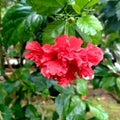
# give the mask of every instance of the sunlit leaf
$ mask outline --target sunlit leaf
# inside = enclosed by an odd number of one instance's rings
[[[100,120],[108,120],[108,114],[100,107],[102,106],[91,104],[92,103],[88,103],[89,108],[91,113],[97,118]]]
[[[85,120],[85,114],[86,104],[78,97],[80,96],[71,96],[73,97],[69,100],[64,108],[64,110],[62,116],[63,120]]]
[[[77,12],[76,13],[80,14],[82,9],[85,8],[86,4],[87,6],[88,0],[75,0],[75,3],[72,4],[73,9]]]
[[[90,7],[97,3],[99,1],[97,0],[69,0],[73,8],[76,12],[76,13],[80,14],[82,10],[83,10],[88,7]]]
[[[86,6],[86,7],[90,7],[96,4],[99,0],[89,0],[89,2]]]
[[[82,79],[78,78],[80,79],[77,79],[77,84],[76,89],[78,93],[78,94],[83,95],[87,95],[88,90],[88,86],[86,81]]]
[[[87,15],[89,16],[84,16],[80,18],[79,17],[77,21],[77,25],[81,30],[81,31],[89,35],[93,35],[97,34],[97,31],[98,33],[101,29],[102,31],[102,27],[100,22],[96,17],[92,15]]]

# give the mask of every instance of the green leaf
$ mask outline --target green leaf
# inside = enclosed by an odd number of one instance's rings
[[[65,26],[65,31],[68,36],[75,36],[75,30],[73,25],[68,22],[67,22]]]
[[[59,21],[55,21],[47,25],[47,27],[43,30],[44,32],[43,31],[43,36],[42,41],[43,39],[43,44],[47,43],[52,44],[53,44],[56,38],[57,37],[61,35],[62,34],[63,34],[65,25],[65,21],[57,20]]]
[[[102,65],[97,66],[94,70],[95,76],[108,76],[108,74],[112,74],[111,73],[107,67]]]
[[[75,0],[67,0],[68,4],[72,5],[75,4]]]
[[[23,119],[24,115],[24,112],[20,103],[17,103],[13,104],[13,105],[11,109],[12,109],[12,113],[15,115],[15,119],[18,120],[19,119]]]
[[[62,94],[60,95],[55,99],[55,103],[57,112],[59,115],[60,117],[62,115],[64,107],[68,101],[70,97],[71,96],[67,95]]]
[[[7,92],[6,91],[0,83],[0,104],[4,103],[5,99],[7,95]]]
[[[86,104],[78,97],[80,96],[73,96],[67,103],[65,107],[64,105],[64,110],[62,116],[63,120],[85,120],[85,114]]]
[[[80,14],[82,10],[88,7],[90,7],[97,3],[99,1],[97,0],[69,0],[69,2],[72,6],[73,8],[76,12],[76,13]]]
[[[116,78],[116,83],[119,90],[120,90],[120,77]]]
[[[63,7],[64,7],[66,3],[66,0],[55,0]]]
[[[36,108],[32,105],[28,105],[27,107],[26,105],[25,116],[28,118],[33,119],[38,117],[39,115]]]
[[[2,32],[3,36],[3,43],[6,48],[7,48],[11,45],[16,45],[19,41],[22,44],[30,39],[30,38],[35,36],[35,32],[39,30],[41,26],[43,19],[43,17],[39,15],[32,11],[31,7],[24,4],[17,3],[17,4],[10,8],[6,14],[3,19],[3,28]]]
[[[99,0],[89,0],[89,2],[86,6],[86,7],[90,7],[96,4]]]
[[[31,7],[32,5],[33,10],[34,10],[38,13],[42,15],[47,15],[48,16],[52,14],[54,14],[60,11],[61,9],[61,5],[55,0],[27,0],[27,2]]]
[[[8,81],[4,81],[6,82],[2,83],[3,88],[7,91],[8,94],[10,94],[17,91],[20,87],[20,85],[21,85],[19,81],[12,82]]]
[[[60,92],[61,94],[70,95],[75,94],[74,88],[70,85],[69,85],[66,87],[61,87],[60,84],[59,86],[57,82],[53,81],[51,81],[51,82],[56,90]]]
[[[100,86],[101,78],[97,78],[95,77],[92,81],[93,89],[96,89],[102,87]]]
[[[96,34],[98,33],[96,32],[98,32],[103,29],[102,28],[100,21],[94,16],[92,15],[86,15],[88,16],[84,16],[80,18],[79,17],[77,21],[77,25],[81,30],[81,31],[87,34],[88,35],[92,35],[92,36]]]
[[[29,71],[29,69],[24,67],[22,67],[20,68],[15,71],[17,76],[19,79],[19,81],[20,79],[23,84],[24,82],[24,85],[22,89],[24,90],[28,90],[30,92],[35,92],[36,88],[35,90],[35,84],[31,82],[28,78],[30,74]]]
[[[87,95],[88,91],[88,86],[86,81],[82,79],[78,78],[77,81],[77,86],[76,87],[77,93],[84,96],[85,95]]]
[[[102,106],[91,104],[92,103],[88,103],[89,108],[91,113],[97,118],[100,120],[108,120],[108,114],[100,107]]]
[[[86,43],[88,43],[90,40],[89,36],[82,32],[80,28],[76,25],[74,27],[76,31],[81,37],[84,41]]]
[[[103,77],[102,82],[101,80],[101,85],[104,89],[109,90],[113,90],[115,88],[113,86],[116,84],[115,81],[116,83],[115,78],[114,76],[106,76],[108,77]]]
[[[29,77],[28,79],[33,83],[34,83],[36,87],[36,91],[41,92],[43,92],[44,94],[45,90],[46,90],[51,87],[51,85],[50,80],[49,80],[44,77],[39,73],[35,72],[36,73],[32,73]]]
[[[93,36],[89,36],[90,38],[90,42],[96,45],[97,45],[101,44],[102,34],[103,33],[99,32],[97,33]]]
[[[88,0],[75,0],[74,4],[73,2],[72,5],[72,6],[76,13],[80,14],[82,9],[84,9],[88,2]]]
[[[0,117],[4,118],[2,119],[0,118],[2,120],[12,120],[12,113],[10,109],[8,108],[9,107],[2,104],[0,104]]]

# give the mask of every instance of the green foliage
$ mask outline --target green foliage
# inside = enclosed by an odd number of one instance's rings
[[[7,107],[9,106],[3,105],[5,104],[0,104],[0,119],[3,120],[12,120],[12,111]]]
[[[88,86],[86,81],[82,79],[79,78],[77,81],[77,84],[76,89],[78,93],[79,94],[83,96],[87,95],[88,91]]]
[[[63,113],[64,107],[70,98],[70,96],[62,94],[63,95],[59,95],[55,100],[55,105],[58,107],[56,109],[58,110],[56,110],[59,115],[61,116]]]
[[[88,105],[91,113],[95,115],[95,117],[99,119],[100,120],[108,120],[108,116],[106,112],[99,106],[92,104],[89,103]],[[94,120],[94,119],[93,118],[93,120]]]
[[[15,119],[18,119],[16,120],[24,118],[24,111],[21,104],[19,103],[15,103],[11,108],[12,112],[15,116]]]
[[[24,42],[28,41],[30,38],[35,36],[36,30],[37,32],[40,28],[43,21],[43,16],[36,14],[36,12],[32,11],[31,7],[25,4],[19,3],[17,3],[17,4],[10,8],[6,14],[3,19],[3,32],[2,30],[3,36],[3,43],[6,48],[7,48],[11,45],[16,45],[19,41],[22,44],[24,44]]]
[[[69,100],[65,106],[63,111],[63,115],[62,119],[65,120],[79,120],[77,119],[85,120],[85,113],[86,105],[78,96],[74,96],[70,99]]]
[[[39,117],[39,113],[38,115],[36,108],[32,105],[27,105],[26,107],[25,114],[26,118],[38,120],[36,119],[41,119]]]
[[[2,83],[3,88],[6,89],[7,93],[10,94],[18,90],[20,86],[20,82],[18,81],[13,82],[9,81],[4,81],[6,82]]]
[[[4,103],[5,99],[7,95],[7,93],[0,84],[0,97],[1,95],[0,100],[0,104]]]
[[[32,73],[29,77],[29,80],[33,83],[35,84],[36,90],[36,91],[41,92],[43,92],[44,93],[46,89],[47,91],[49,87],[50,88],[52,84],[51,83],[50,81],[49,81],[45,78],[39,73],[35,72],[36,73]],[[40,86],[41,86],[41,87],[40,88]]]
[[[88,16],[83,16],[82,18],[78,18],[77,22],[77,26],[81,29],[81,31],[89,35],[93,35],[92,36],[96,34],[98,33],[96,32],[100,32],[98,31],[102,30],[102,28],[101,24],[96,17],[92,15],[93,16],[89,15],[91,16],[86,15]]]
[[[78,0],[69,0],[69,2],[72,6],[73,8],[76,12],[76,13],[80,14],[82,11],[83,10],[88,7],[90,7],[97,3],[99,1],[97,0],[88,0],[90,1],[86,0],[82,1]]]
[[[33,10],[38,11],[36,12],[43,15],[47,15],[47,16],[58,12],[62,9],[60,9],[61,5],[60,7],[61,3],[59,4],[60,3],[55,0],[50,0],[52,1],[46,0],[47,1],[41,0],[42,1],[36,0],[27,0],[27,3],[32,6]]]
[[[49,24],[43,31],[44,31],[43,34],[43,39],[42,37],[43,41],[43,45],[44,43],[48,43],[52,44],[56,41],[54,41],[56,37],[64,33],[64,31],[65,21],[63,21],[57,20],[59,21],[55,21]]]
[[[56,90],[57,90],[61,93],[66,94],[64,95],[74,94],[75,91],[74,90],[73,86],[69,85],[68,86],[64,88],[58,85],[56,82],[52,81],[52,83],[54,86]]]
[[[120,29],[119,25],[120,26],[119,16],[120,6],[119,0],[114,0],[116,1],[108,1],[104,7],[102,11],[102,19],[104,22],[105,26],[105,30],[107,33],[111,33],[117,31],[119,31]],[[104,21],[108,20],[107,21],[107,22]]]

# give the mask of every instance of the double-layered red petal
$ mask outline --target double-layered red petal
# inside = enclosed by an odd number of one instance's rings
[[[77,76],[77,75],[85,79],[92,79],[94,75],[94,73],[91,67],[94,66],[96,66],[103,58],[103,53],[101,49],[89,43],[85,48],[82,48],[81,46],[83,42],[80,38],[77,38],[73,36],[69,37],[67,35],[63,35],[58,37],[57,37],[54,45],[52,46],[48,44],[45,44],[41,47],[39,43],[35,41],[27,44],[26,49],[29,51],[25,53],[25,58],[31,60],[33,60],[36,64],[38,66],[41,68],[41,73],[46,77],[49,79],[53,78],[55,80],[62,86],[66,86],[72,82],[72,80],[76,80]]]

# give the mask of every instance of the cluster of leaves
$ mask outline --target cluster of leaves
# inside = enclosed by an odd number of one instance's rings
[[[82,97],[87,95],[88,91],[88,87],[87,82],[81,79],[77,80],[76,88],[73,88],[75,87],[69,85],[68,87],[64,88],[60,86],[54,81],[49,81],[37,72],[35,72],[30,75],[29,72],[28,67],[24,67],[19,69],[18,69],[11,75],[10,79],[5,81],[0,84],[0,96],[1,94],[0,101],[0,113],[1,120],[18,120],[22,119],[27,120],[39,120],[43,119],[41,113],[38,113],[38,109],[32,104],[31,100],[33,96],[40,96],[44,98],[51,95],[51,94],[56,95],[52,92],[56,91],[60,93],[55,99],[56,110],[53,114],[53,120],[57,120],[61,115],[62,120],[67,120],[65,119],[71,120],[75,120],[79,119],[84,120],[86,119],[86,114],[87,112],[91,112],[95,117],[91,118],[90,120],[94,119],[97,120],[97,119],[101,120],[105,120],[109,119],[107,114],[99,105],[95,105],[86,100],[82,99]],[[51,118],[44,118],[49,120]]]
[[[76,88],[75,90],[72,86],[69,86],[62,91],[64,92],[60,92],[62,93],[57,97],[55,101],[55,105],[57,106],[57,114],[58,112],[59,116],[62,116],[62,120],[79,120],[77,119],[85,120],[86,118],[86,114],[87,112],[91,112],[95,117],[90,118],[89,120],[95,120],[99,119],[100,120],[104,120],[102,119],[106,120],[108,119],[108,115],[106,113],[99,105],[95,105],[86,100],[84,100],[84,97],[87,95],[88,91],[88,87],[87,82],[82,79],[78,79],[77,81]]]
[[[101,12],[101,20],[103,21],[105,34],[105,39],[102,46],[101,41],[102,33],[101,35],[102,26],[100,22],[94,13],[97,12],[92,8],[99,0],[38,0],[20,0],[13,5],[13,6],[9,8],[4,17],[2,21],[2,41],[0,44],[2,44],[6,50],[11,50],[8,48],[12,45],[16,46],[21,45],[21,48],[18,52],[20,53],[18,57],[23,57],[24,49],[26,42],[31,41],[35,39],[41,43],[41,45],[46,43],[53,44],[56,37],[62,34],[66,34],[69,36],[73,35],[79,37],[83,39],[85,43],[90,42],[97,45],[101,45],[105,51],[105,58],[102,64],[95,69],[95,73],[96,77],[93,81],[94,88],[102,87],[111,92],[117,93],[120,97],[120,74],[119,76],[120,68],[118,67],[119,59],[119,52],[120,50],[118,46],[119,34],[119,24],[120,4],[119,0],[113,1],[108,1]],[[0,84],[0,120],[18,120],[22,119],[27,120],[38,120],[43,119],[41,114],[37,112],[37,108],[30,102],[30,97],[37,96],[39,95],[44,98],[49,96],[53,96],[57,97],[53,100],[56,106],[56,110],[53,114],[53,120],[56,120],[61,117],[64,120],[79,120],[77,119],[86,120],[86,112],[90,112],[95,116],[88,120],[108,120],[108,116],[104,110],[100,106],[90,103],[89,100],[83,100],[82,97],[87,95],[88,91],[88,86],[87,82],[81,79],[77,80],[76,86],[73,87],[72,85],[65,88],[59,87],[53,80],[49,81],[42,76],[37,72],[30,74],[30,66],[35,66],[31,63],[29,67],[25,65],[18,69],[14,71],[10,77]],[[57,90],[57,94],[53,92]],[[48,117],[44,119],[49,119]],[[114,24],[116,27],[115,29]]]
[[[102,20],[103,20],[105,24],[104,23],[105,28],[104,26],[106,32],[109,33],[113,32],[118,31],[120,30],[119,26],[120,24],[120,1],[119,0],[111,1],[112,0],[108,1],[104,7],[103,8],[101,12],[102,16]]]
[[[102,46],[104,50],[105,55],[104,56],[104,60],[101,66],[99,66],[95,69],[96,77],[93,81],[93,84],[95,88],[101,87],[110,92],[115,93],[119,98],[120,96],[120,56],[120,26],[119,28],[120,22],[120,0],[112,1],[111,0],[106,3],[101,11],[101,21],[103,22],[104,26],[104,32],[105,32],[104,36],[104,40]]]
[[[34,0],[36,1],[28,0],[27,2],[28,4],[24,3],[26,2],[16,4],[8,10],[3,20],[3,43],[6,48],[7,48],[11,45],[16,45],[19,41],[22,45],[23,44],[31,38],[34,39],[40,40],[42,44],[47,43],[54,43],[55,38],[60,35],[63,34],[73,35],[80,36],[87,42],[90,41],[94,43],[99,44],[101,35],[99,34],[102,27],[100,23],[97,18],[93,15],[89,15],[85,14],[84,15],[85,9],[88,13],[90,9],[86,10],[86,9],[90,7],[95,4],[98,0],[92,0],[90,1],[86,0],[82,2],[76,0],[72,1],[68,0],[69,1],[63,0],[64,1],[55,0],[57,1],[53,0],[51,2],[47,1],[42,1]],[[97,40],[93,38],[100,36]]]

